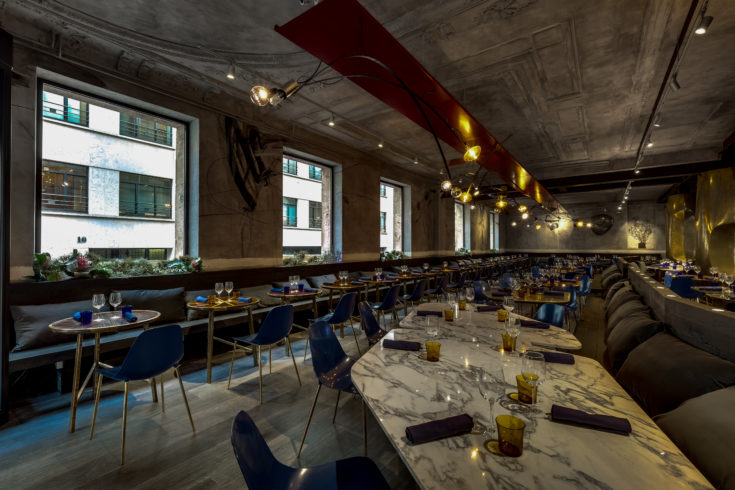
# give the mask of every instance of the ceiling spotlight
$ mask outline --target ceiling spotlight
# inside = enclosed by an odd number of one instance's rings
[[[592,223],[588,222],[585,226],[588,228],[591,228],[592,227]]]
[[[629,198],[628,197],[626,194],[623,198],[623,201],[625,201]]]
[[[521,215],[521,218],[524,220],[528,219],[529,215],[527,212],[523,212]]]
[[[255,85],[251,90],[250,95],[251,101],[258,106],[264,106],[268,104],[270,96],[270,91],[264,87]]]
[[[578,220],[580,221],[577,221],[576,226],[580,228],[582,228],[584,226],[584,222],[582,220]]]
[[[331,127],[334,127],[336,123],[335,124],[334,114],[331,114],[330,118],[327,124]]]
[[[473,196],[477,196],[481,193],[480,192],[479,188],[475,188],[474,193],[473,191]]]
[[[471,147],[467,145],[463,158],[467,162],[476,161],[479,157],[481,150],[481,146],[477,145]]]
[[[677,79],[677,74],[675,73],[672,78],[670,83],[671,87],[674,91],[677,91],[681,89],[681,87]]]
[[[517,224],[514,220],[512,223],[511,221],[511,226],[513,227],[517,226]]]
[[[498,198],[498,200],[496,203],[496,207],[502,210],[503,209],[507,206],[507,202],[504,199],[502,195],[501,194]]]
[[[713,16],[703,16],[698,26],[695,30],[695,34],[700,35],[702,35],[706,33],[713,20]]]
[[[655,118],[654,121],[653,126],[658,128],[662,126],[662,118],[660,113],[658,113]]]
[[[634,170],[635,175],[636,174],[640,174],[640,169],[636,168]]]
[[[235,78],[235,65],[230,63],[229,70],[226,75],[226,78],[230,80],[234,80]]]
[[[530,223],[527,223],[526,226],[526,228],[530,228],[531,224],[530,226]]]
[[[383,148],[384,146],[383,142],[382,141],[377,144],[378,148]]]
[[[471,210],[475,210],[476,207],[475,204],[471,204],[470,208]]]
[[[522,213],[525,213],[527,210],[528,209],[526,205],[522,205],[518,206],[518,211]]]
[[[542,224],[541,223],[537,223],[535,226],[536,230],[540,230],[542,228]]]
[[[646,144],[646,147],[649,148],[653,147],[654,145],[654,143],[649,140]]]
[[[452,185],[451,181],[447,180],[446,180],[441,183],[441,189],[446,192],[450,191],[452,189]]]
[[[619,205],[617,208],[618,211],[621,211],[622,209],[622,205]]]
[[[417,157],[414,157],[413,162],[414,164],[418,164],[419,162]]]
[[[451,192],[451,196],[456,199],[456,198],[460,198],[463,192],[461,188],[456,186],[452,188]]]

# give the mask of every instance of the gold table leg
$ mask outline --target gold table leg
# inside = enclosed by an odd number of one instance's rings
[[[207,345],[207,359],[206,366],[207,372],[206,377],[206,381],[209,385],[211,383],[212,375],[211,376],[212,368],[213,344],[214,320],[214,310],[210,309],[208,313],[208,322]],[[252,329],[252,322],[251,327]]]
[[[72,391],[71,398],[69,432],[75,432],[75,421],[77,405],[78,401],[77,396],[79,385],[82,355],[82,343],[83,337],[80,332],[77,336],[77,344],[76,348],[74,370]]]

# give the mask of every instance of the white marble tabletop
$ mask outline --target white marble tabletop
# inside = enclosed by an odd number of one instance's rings
[[[509,412],[497,402],[515,391],[515,375],[520,373],[521,359],[498,352],[485,343],[463,336],[445,335],[439,339],[441,343],[440,361],[433,363],[420,359],[416,352],[387,349],[379,343],[362,356],[352,369],[352,380],[377,420],[419,485],[424,488],[450,489],[502,488],[710,488],[710,484],[597,361],[575,355],[575,365],[547,364],[547,378],[539,388],[539,402],[531,413],[518,415],[526,422],[523,454],[517,458],[496,455],[484,449],[483,442],[489,438],[497,438],[493,417]],[[492,434],[468,434],[416,445],[409,443],[404,432],[407,426],[456,415],[466,412],[478,422],[493,427]],[[628,436],[551,422],[546,415],[553,403],[594,413],[626,417],[632,425],[632,433]],[[483,369],[496,380],[491,404],[480,395],[476,376]],[[424,342],[428,339],[424,331],[414,328],[396,328],[386,338]]]
[[[422,310],[442,311],[450,306],[446,303],[423,303],[416,308],[400,322],[400,327],[407,328],[425,330],[427,318],[436,321],[439,327],[439,339],[449,337],[475,338],[480,342],[493,345],[502,343],[501,335],[505,324],[497,320],[497,312],[477,312],[474,305],[468,304],[466,311],[460,311],[460,318],[450,322],[434,316],[418,316],[415,311]],[[518,349],[522,351],[536,347],[542,347],[551,349],[572,350],[581,349],[582,344],[575,336],[564,329],[552,326],[547,329],[541,329],[525,327],[520,327],[520,332],[517,342]],[[530,319],[522,316],[519,318]]]

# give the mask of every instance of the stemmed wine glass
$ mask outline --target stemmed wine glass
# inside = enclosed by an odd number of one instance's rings
[[[224,286],[222,282],[216,282],[215,285],[215,291],[217,295],[218,299],[224,290]]]
[[[501,393],[497,390],[502,389],[503,384],[498,382],[488,369],[484,368],[478,370],[477,379],[479,391],[481,395],[489,404],[490,417],[489,419],[490,423],[486,426],[476,421],[472,429],[472,433],[477,434],[482,434],[487,437],[491,437],[493,433],[494,419],[494,403],[498,396],[501,396],[505,393]]]
[[[475,293],[474,288],[475,287],[471,286],[465,288],[465,293],[466,299],[468,303],[473,303],[475,299]]]
[[[546,372],[546,366],[545,359],[542,353],[531,351],[525,353],[522,362],[522,369],[521,373],[524,380],[527,383],[531,386],[532,392],[536,390],[535,397],[531,403],[537,403],[537,387],[543,382]]]
[[[515,309],[515,302],[511,296],[505,296],[503,299],[503,307],[508,313],[508,319],[506,323],[509,325],[513,323],[512,311]]]
[[[115,291],[110,293],[109,300],[110,305],[113,307],[113,310],[116,310],[117,306],[119,306],[122,302],[122,297],[120,292]],[[122,312],[121,315],[122,317]]]
[[[93,296],[92,303],[93,307],[99,312],[106,302],[106,298],[104,294],[94,294]]]
[[[234,287],[234,286],[232,281],[226,281],[224,284],[224,289],[227,293],[227,297],[230,298],[232,294]]]

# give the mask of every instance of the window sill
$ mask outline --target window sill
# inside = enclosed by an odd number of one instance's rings
[[[42,210],[42,215],[61,216],[89,219],[108,219],[115,220],[138,221],[163,222],[168,223],[175,223],[175,219],[173,218],[138,217],[128,216],[104,215],[99,215],[77,212],[67,212],[46,210]]]

